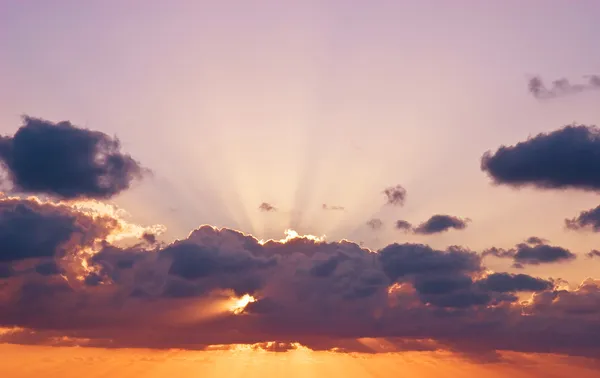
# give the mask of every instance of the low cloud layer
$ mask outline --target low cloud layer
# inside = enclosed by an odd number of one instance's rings
[[[573,355],[596,357],[600,355],[600,281],[589,279],[572,291],[557,288],[554,281],[534,276],[488,271],[479,253],[457,246],[440,250],[421,244],[391,244],[378,251],[371,251],[349,241],[328,242],[306,237],[294,237],[279,241],[262,242],[251,236],[233,230],[202,226],[183,239],[167,244],[146,239],[147,229],[137,229],[138,241],[127,246],[110,243],[109,236],[123,231],[121,220],[95,214],[82,213],[73,206],[42,203],[29,199],[2,198],[0,214],[11,219],[36,223],[30,234],[23,228],[7,227],[0,241],[0,326],[14,330],[0,336],[0,340],[15,343],[41,343],[50,339],[83,340],[89,346],[204,349],[212,345],[238,343],[253,344],[277,341],[277,351],[297,342],[316,350],[373,351],[356,340],[365,337],[385,340],[399,350],[447,349],[485,355],[496,350],[567,353]],[[530,245],[525,244],[503,253],[521,263],[536,263],[560,260],[554,253],[563,249],[542,244]],[[68,231],[58,238],[40,231],[49,217]],[[247,293],[256,299],[235,312],[230,309]],[[31,246],[36,252],[15,252],[14,245]],[[520,300],[519,293],[534,293],[528,302]]]
[[[598,152],[600,148],[600,130],[594,126],[576,125],[569,125],[553,132],[543,133],[512,146],[502,146],[495,152],[487,151],[481,159],[481,169],[489,175],[495,183],[519,188],[529,186],[544,189],[578,189],[592,191],[600,191],[600,156]]]
[[[15,191],[23,193],[42,193],[65,199],[79,199],[84,198],[107,199],[129,188],[133,181],[142,177],[145,170],[130,156],[121,152],[120,141],[100,132],[77,127],[66,121],[55,123],[37,118],[23,117],[23,124],[13,136],[0,136],[0,160]]]
[[[493,247],[484,251],[482,256],[494,256],[498,258],[508,258],[513,260],[513,267],[522,268],[526,265],[536,265],[552,263],[562,263],[574,260],[577,256],[567,249],[557,246],[553,246],[545,243],[542,239],[536,238],[529,238],[526,243],[521,243],[510,249],[497,248]]]
[[[528,90],[535,98],[542,99],[547,99],[560,97],[579,93],[587,91],[596,90],[600,90],[600,76],[596,75],[584,76],[585,82],[583,83],[571,83],[568,79],[564,78],[555,80],[547,87],[542,78],[538,76],[531,78],[528,83]]]

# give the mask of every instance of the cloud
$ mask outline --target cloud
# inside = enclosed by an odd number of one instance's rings
[[[414,229],[414,232],[418,234],[428,234],[441,233],[447,231],[451,229],[461,230],[466,228],[467,226],[468,219],[462,219],[454,216],[437,214],[433,216],[425,222],[421,224]]]
[[[402,206],[404,205],[407,193],[405,188],[400,185],[395,185],[397,186],[392,186],[385,189],[383,193],[386,197],[386,203],[390,205],[398,206]]]
[[[373,230],[378,230],[382,228],[384,224],[383,223],[381,220],[382,219],[374,218],[366,222],[366,225]]]
[[[15,190],[24,193],[42,193],[65,199],[75,199],[86,198],[107,199],[129,188],[133,181],[141,178],[146,171],[130,156],[121,152],[120,141],[100,132],[77,127],[66,121],[56,123],[36,118],[24,117],[23,124],[12,137],[8,136],[0,137],[0,160]]]
[[[600,89],[600,76],[596,75],[585,76],[587,83],[583,84],[572,84],[568,79],[563,78],[553,81],[550,87],[546,87],[541,77],[537,76],[530,79],[528,83],[528,90],[533,96],[539,99],[546,99],[555,98],[591,90],[596,90]]]
[[[346,209],[342,206],[332,206],[325,204],[323,204],[322,207],[323,210],[339,211],[343,211]]]
[[[525,242],[528,244],[535,245],[540,244],[544,244],[548,242],[548,240],[539,237],[533,236],[532,236],[525,240]]]
[[[523,274],[494,273],[477,282],[481,287],[488,290],[496,292],[508,292],[527,291],[538,292],[552,289],[554,285],[552,281],[542,279]]]
[[[113,219],[106,217],[94,217],[75,210],[65,205],[59,205],[35,200],[4,197],[0,199],[0,262],[9,262],[37,258],[47,258],[62,257],[74,249],[74,245],[78,248],[90,247],[96,240],[106,238],[118,225]],[[42,271],[49,271],[46,266]]]
[[[589,258],[600,258],[600,251],[598,250],[593,250],[589,252],[585,255]]]
[[[252,236],[230,229],[201,226],[183,239],[168,243],[143,241],[146,230],[138,230],[135,241],[110,243],[115,232],[122,232],[121,220],[97,213],[84,213],[73,205],[46,203],[33,200],[2,198],[0,203],[9,202],[12,207],[27,206],[42,219],[55,214],[71,217],[74,230],[66,243],[56,242],[40,230],[29,236],[38,243],[37,235],[48,241],[53,252],[38,253],[20,252],[0,264],[0,325],[15,330],[0,336],[0,342],[23,343],[50,343],[55,339],[72,340],[83,346],[206,349],[211,345],[252,344],[266,350],[283,351],[301,344],[317,350],[377,352],[358,340],[371,339],[397,346],[397,350],[425,350],[448,349],[487,357],[496,350],[565,354],[598,358],[600,354],[600,281],[588,280],[571,291],[557,288],[553,281],[527,275],[491,272],[484,265],[480,254],[458,245],[439,250],[424,244],[391,244],[375,252],[348,241],[332,242],[294,235],[282,240],[260,241]],[[541,244],[532,245],[522,244],[505,253],[519,262],[544,261],[547,254],[530,250],[559,248]],[[257,299],[236,315],[230,309],[246,293]],[[23,232],[14,226],[2,232],[16,235],[0,240],[0,252]],[[520,292],[534,292],[529,301],[521,301]]]
[[[409,231],[412,229],[412,225],[408,221],[402,220],[397,220],[395,224],[395,228],[399,230]]]
[[[484,154],[481,160],[481,169],[486,172],[496,184],[502,184],[518,188],[528,186],[543,189],[578,189],[592,191],[600,191],[600,177],[597,173],[600,169],[600,156],[597,152],[600,148],[600,134],[598,128],[593,126],[577,125],[569,125],[549,133],[542,133],[525,141],[512,146],[502,146],[494,153],[489,151]]]
[[[544,244],[529,245],[525,243],[519,243],[513,249],[492,248],[488,249],[483,252],[483,256],[491,255],[500,258],[511,258],[515,267],[522,267],[525,265],[537,265],[551,263],[569,262],[575,259],[576,255],[567,249],[561,247]]]
[[[258,209],[263,212],[276,212],[277,210],[277,208],[270,204],[266,202],[264,202],[259,205]]]
[[[593,209],[581,212],[578,216],[571,219],[565,219],[565,224],[566,228],[573,230],[579,230],[590,229],[594,232],[600,232],[600,206]]]

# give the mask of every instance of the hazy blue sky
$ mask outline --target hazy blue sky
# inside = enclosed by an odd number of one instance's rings
[[[362,241],[373,249],[394,241],[423,241],[437,247],[458,244],[478,249],[494,246],[509,247],[531,235],[541,236],[581,254],[598,245],[599,236],[565,231],[562,220],[599,204],[600,198],[591,193],[522,191],[492,186],[478,165],[484,152],[569,123],[600,124],[599,91],[540,102],[527,93],[527,80],[536,73],[550,81],[564,76],[577,82],[582,75],[599,73],[600,1],[375,1],[371,2],[327,1],[4,1],[0,2],[0,132],[11,135],[19,126],[22,114],[77,124],[119,136],[126,150],[154,172],[154,176],[115,200],[142,223],[165,223],[171,237],[181,237],[202,223],[231,227],[262,237],[279,237],[288,226],[305,233]],[[437,212],[472,218],[467,230],[431,236],[405,235],[391,227],[398,218],[418,224]],[[545,267],[544,274],[581,278],[595,272],[583,258],[568,266]],[[400,183],[409,191],[405,207],[384,207],[383,188]],[[385,227],[376,233],[364,225],[373,216],[383,220]],[[260,213],[256,207],[265,200],[280,209],[275,213]],[[322,212],[321,204],[345,206],[346,212]]]

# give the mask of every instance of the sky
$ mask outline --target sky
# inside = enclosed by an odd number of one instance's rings
[[[249,344],[270,351],[269,341],[281,342],[284,353],[266,353],[265,365],[293,364],[299,347],[313,349],[310,360],[341,367],[350,356],[371,369],[356,376],[386,376],[404,370],[407,376],[437,376],[436,369],[497,372],[532,365],[522,376],[549,376],[548,365],[557,378],[598,363],[600,327],[600,220],[599,131],[600,69],[598,1],[535,1],[315,1],[32,1],[0,0],[0,188],[0,341],[7,354],[28,350],[69,369],[65,355],[75,344],[79,353],[123,361],[140,352],[151,357],[171,347],[193,360],[197,354],[222,362],[250,352],[207,351],[211,345]],[[14,377],[26,360],[11,361]]]

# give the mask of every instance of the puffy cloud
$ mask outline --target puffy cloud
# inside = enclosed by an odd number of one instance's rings
[[[533,96],[539,99],[546,99],[559,97],[584,92],[582,91],[596,90],[600,89],[600,76],[596,75],[586,76],[588,82],[585,84],[572,84],[568,79],[563,78],[553,81],[550,87],[546,87],[541,77],[537,76],[530,79],[528,83],[528,90]]]
[[[600,190],[600,177],[597,173],[600,169],[600,156],[597,152],[600,148],[600,134],[598,128],[593,126],[577,125],[569,125],[549,133],[542,133],[525,141],[512,146],[502,146],[494,153],[489,151],[484,154],[481,160],[481,169],[486,172],[496,184],[503,184],[515,187],[531,186],[544,189],[567,189],[571,188],[585,190],[596,191]]]
[[[378,230],[382,228],[384,224],[383,223],[380,218],[374,218],[366,222],[366,225],[373,230]]]
[[[436,214],[438,215],[434,215],[426,221],[422,223],[414,229],[414,232],[418,234],[430,234],[441,233],[447,231],[451,229],[461,230],[467,228],[468,219],[463,219],[453,216]]]
[[[24,117],[24,123],[12,137],[8,136],[0,137],[0,159],[16,191],[27,193],[43,193],[66,199],[94,198],[99,199],[109,198],[128,188],[134,180],[142,177],[145,170],[130,156],[121,152],[120,141],[100,132],[77,127],[66,121],[55,123],[46,120],[28,117]]]
[[[383,193],[386,197],[386,203],[390,205],[399,206],[403,206],[406,199],[407,192],[405,188],[400,185],[392,186],[385,189]]]
[[[567,249],[558,246],[554,246],[546,244],[537,244],[529,245],[525,243],[521,243],[510,249],[495,248],[495,247],[488,249],[483,252],[483,256],[491,255],[500,258],[511,258],[515,267],[521,268],[525,265],[538,265],[548,263],[554,263],[567,262],[575,259],[576,255]]]
[[[595,232],[600,232],[600,206],[593,209],[581,212],[578,216],[571,219],[566,219],[565,224],[568,229],[576,230],[580,230],[589,228]]]
[[[263,212],[273,212],[277,211],[277,208],[274,206],[266,202],[264,202],[259,205],[258,209]]]
[[[571,291],[555,289],[551,281],[523,274],[491,273],[483,266],[480,254],[457,246],[440,250],[421,244],[392,244],[378,251],[371,251],[349,241],[329,242],[316,238],[293,235],[283,240],[262,241],[238,231],[202,226],[183,239],[168,244],[139,242],[129,246],[100,241],[87,259],[75,262],[66,255],[58,254],[35,261],[34,268],[55,260],[64,274],[43,274],[19,265],[20,274],[4,274],[0,280],[0,326],[16,329],[7,336],[0,336],[0,341],[31,343],[49,343],[59,337],[89,346],[205,349],[217,344],[252,344],[262,349],[279,351],[298,347],[298,343],[314,349],[334,349],[338,351],[373,351],[367,339],[382,340],[400,350],[424,350],[447,349],[485,354],[498,350],[563,353],[598,357],[600,350],[600,285],[592,280]],[[519,302],[518,292],[536,292],[530,301]],[[252,294],[256,300],[243,302],[244,294]],[[136,235],[142,240],[144,231]],[[559,339],[566,343],[550,342]]]

